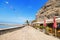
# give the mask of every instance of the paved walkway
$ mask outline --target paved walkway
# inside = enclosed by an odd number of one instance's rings
[[[33,27],[27,26],[21,29],[19,29],[15,31],[9,33],[3,34],[5,35],[0,35],[0,40],[60,40],[52,36],[49,36],[43,33],[38,30],[34,29]]]

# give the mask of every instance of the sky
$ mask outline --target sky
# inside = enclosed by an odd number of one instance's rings
[[[40,9],[46,4],[47,0],[0,0],[0,24],[1,22],[12,23],[18,23],[22,24],[25,23],[26,19],[27,20],[31,21],[35,19],[37,11]]]

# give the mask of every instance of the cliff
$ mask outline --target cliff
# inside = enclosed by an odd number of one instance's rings
[[[56,16],[56,18],[60,17],[60,0],[48,0],[48,2],[44,5],[46,6],[44,6],[37,12],[36,19],[38,21],[45,19],[43,18],[49,19],[54,18],[52,17]]]

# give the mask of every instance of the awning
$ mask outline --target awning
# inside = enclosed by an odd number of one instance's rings
[[[48,19],[47,18],[46,23],[53,23],[53,19]],[[43,24],[44,22],[45,21],[41,21],[39,22],[35,22],[32,24]],[[56,18],[56,22],[59,23],[60,23],[60,18]]]

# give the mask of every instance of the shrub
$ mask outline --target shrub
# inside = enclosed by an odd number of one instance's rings
[[[45,27],[43,26],[38,27],[41,29],[42,29]]]

